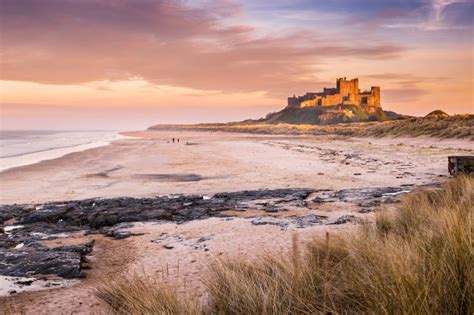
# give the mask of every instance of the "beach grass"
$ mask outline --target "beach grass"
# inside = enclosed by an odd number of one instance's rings
[[[201,305],[192,297],[187,296],[185,297],[180,296],[175,289],[162,283],[158,283],[149,278],[140,277],[135,274],[129,274],[113,279],[104,280],[97,288],[96,296],[107,303],[115,314],[156,314],[177,315],[186,314],[191,315],[203,313]]]
[[[405,197],[395,210],[377,210],[375,223],[363,223],[357,232],[315,238],[301,247],[297,237],[293,235],[293,245],[290,251],[284,254],[266,254],[255,260],[244,260],[238,257],[214,260],[204,280],[209,297],[204,303],[178,295],[176,291],[137,280],[107,284],[97,295],[118,312],[142,313],[147,310],[155,310],[174,315],[178,311],[184,314],[293,314],[335,313],[416,314],[472,314],[474,310],[474,177],[462,175],[446,182],[441,189],[435,189],[419,191]]]
[[[448,138],[456,138],[474,140],[474,115],[466,114],[462,115],[455,115],[447,117],[417,117],[397,120],[378,122],[348,123],[344,124],[324,125],[294,124],[277,123],[272,124],[256,121],[220,124],[175,125],[158,125],[150,127],[149,130],[175,130],[210,131],[238,132],[243,133],[286,135],[325,135],[330,134],[346,136],[365,137],[384,137],[388,136],[397,137],[407,136],[409,137],[428,136],[447,139]]]

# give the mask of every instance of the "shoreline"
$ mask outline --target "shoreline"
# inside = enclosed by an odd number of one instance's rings
[[[381,137],[365,136],[356,136],[332,134],[293,133],[284,132],[278,133],[263,131],[249,131],[237,129],[237,130],[225,128],[215,127],[208,129],[208,126],[203,128],[199,125],[155,125],[156,129],[148,129],[141,131],[116,131],[117,138],[72,146],[55,148],[8,157],[0,158],[0,173],[21,167],[34,165],[42,162],[59,159],[73,153],[77,153],[110,145],[112,142],[129,139],[147,139],[147,133],[159,133],[166,134],[173,131],[180,132],[191,132],[214,133],[218,132],[234,134],[249,135],[299,136],[304,137],[315,137],[327,135],[358,139],[368,139],[375,143],[381,140],[396,141],[400,141],[419,146],[425,143],[431,143],[425,147],[432,146],[433,141],[436,141],[436,145],[448,149],[463,149],[471,145],[474,140],[467,138],[441,138],[427,135],[414,137],[408,136],[395,136],[389,135]],[[472,151],[467,148],[466,151]]]
[[[87,150],[106,146],[115,141],[124,139],[127,137],[119,132],[115,132],[114,138],[109,138],[97,141],[69,146],[64,146],[52,148],[10,156],[0,158],[0,173],[14,168],[31,165],[46,161],[60,158],[72,153],[81,152]]]

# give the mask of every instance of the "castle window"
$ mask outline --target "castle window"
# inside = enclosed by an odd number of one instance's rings
[[[363,105],[367,105],[368,103],[368,98],[366,97],[362,97],[361,100],[361,104]]]

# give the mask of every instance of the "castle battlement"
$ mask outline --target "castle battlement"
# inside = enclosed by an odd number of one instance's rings
[[[359,82],[358,78],[348,80],[345,78],[338,78],[336,82],[336,88],[324,88],[322,92],[309,92],[302,96],[297,96],[289,97],[287,107],[294,108],[314,107],[319,106],[350,105],[355,105],[360,106],[369,112],[375,111],[376,109],[381,107],[380,100],[380,87],[376,86],[371,87],[370,91],[360,91],[358,86]]]

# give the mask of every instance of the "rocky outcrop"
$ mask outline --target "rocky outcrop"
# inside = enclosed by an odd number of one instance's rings
[[[250,223],[254,225],[276,225],[283,230],[308,227],[318,224],[343,224],[356,221],[355,216],[345,215],[330,222],[326,216],[313,215],[274,217],[273,213],[294,208],[303,208],[312,209],[316,204],[332,202],[347,202],[359,206],[361,212],[369,212],[382,203],[397,202],[396,196],[408,192],[405,188],[393,187],[384,188],[346,189],[338,191],[295,188],[293,189],[254,190],[220,193],[210,197],[199,195],[174,195],[149,198],[124,198],[92,199],[46,203],[33,205],[0,205],[0,223],[8,223],[0,234],[0,275],[19,277],[50,274],[66,278],[79,278],[84,276],[83,269],[88,256],[94,247],[92,242],[71,246],[64,246],[52,248],[43,245],[43,241],[52,240],[73,232],[80,232],[84,234],[92,234],[99,233],[117,240],[137,235],[126,230],[132,222],[157,221],[171,221],[179,223],[216,216],[226,219],[233,219],[224,211],[229,210],[237,211],[260,210],[269,214],[252,218]],[[165,248],[172,249],[182,240],[178,237],[164,236],[157,241]],[[190,239],[183,243],[198,249],[209,250],[204,239]]]
[[[259,190],[219,193],[211,197],[196,195],[187,196],[183,195],[165,196],[150,198],[126,198],[92,199],[29,205],[8,205],[0,206],[0,223],[10,222],[0,234],[0,275],[19,277],[48,274],[68,278],[80,278],[84,276],[82,270],[87,259],[93,248],[93,243],[87,243],[75,246],[67,246],[51,248],[43,245],[42,241],[55,239],[71,232],[99,233],[118,240],[137,235],[124,230],[129,222],[148,221],[167,221],[182,222],[214,216],[223,216],[221,212],[227,210],[244,211],[249,208],[276,211],[305,205],[305,199],[315,190],[307,189],[277,189],[273,190]],[[200,245],[205,242],[197,240]]]
[[[54,224],[61,224],[73,227],[83,227],[98,229],[120,223],[141,221],[162,220],[179,222],[204,218],[217,215],[222,211],[228,210],[263,209],[270,206],[280,208],[304,205],[304,199],[315,190],[307,189],[277,189],[273,190],[255,190],[216,194],[212,198],[198,195],[181,195],[163,196],[152,198],[128,198],[92,199],[63,202],[53,202],[34,206],[24,205],[0,206],[0,220],[4,221],[14,218],[21,225],[29,225],[37,223]]]
[[[0,274],[5,276],[22,277],[36,275],[43,275],[50,274],[59,276],[67,279],[84,277],[82,270],[82,264],[87,259],[85,258],[92,250],[93,246],[93,242],[89,242],[81,245],[50,248],[36,244],[36,246],[24,249],[16,249],[0,248]]]
[[[410,192],[410,189],[403,187],[384,187],[380,188],[373,188],[351,189],[345,189],[337,191],[332,191],[330,190],[317,192],[313,201],[317,203],[338,202],[349,202],[355,204],[360,207],[359,212],[364,213],[372,211],[376,207],[382,204],[386,204],[400,202],[397,198],[400,195]]]
[[[274,217],[258,217],[251,220],[251,224],[256,225],[275,225],[279,226],[283,230],[287,230],[291,226],[298,228],[303,228],[317,224],[321,224],[323,220],[328,218],[324,216],[312,215],[306,215],[308,216],[292,217],[278,217],[280,218]]]

